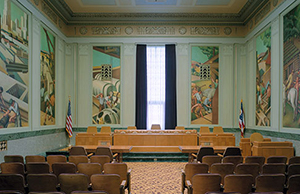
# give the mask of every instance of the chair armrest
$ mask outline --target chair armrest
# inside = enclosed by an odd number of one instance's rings
[[[127,174],[130,174],[132,170],[133,169],[128,169]]]
[[[181,184],[183,184],[181,186],[182,192],[183,194],[186,187],[185,181],[186,179],[185,171],[182,169],[181,170],[182,174],[181,172],[182,182]]]
[[[197,154],[192,153],[191,155],[195,158],[197,158]]]
[[[90,157],[95,153],[90,153],[86,156]]]
[[[223,155],[219,153],[217,155],[221,157],[223,157]]]
[[[120,188],[120,194],[124,194],[125,192],[126,179],[125,181],[124,179],[121,183]]]
[[[186,181],[188,190],[188,194],[192,194],[193,192],[192,185],[190,181],[188,180]]]
[[[118,153],[116,153],[114,154],[113,155],[114,158],[118,156]]]

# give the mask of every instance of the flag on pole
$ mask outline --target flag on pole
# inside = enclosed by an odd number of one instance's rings
[[[239,117],[239,127],[241,131],[241,136],[244,137],[245,126],[244,117],[244,113],[242,99],[241,102],[241,107]]]
[[[72,122],[71,109],[71,103],[69,98],[68,109],[66,121],[66,130],[69,136],[69,138],[73,136],[72,126]]]

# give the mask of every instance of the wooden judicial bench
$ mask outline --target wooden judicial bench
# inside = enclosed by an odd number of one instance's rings
[[[199,145],[206,146],[213,146],[211,147],[218,146],[235,146],[235,137],[233,133],[200,133],[199,136]]]
[[[289,159],[290,157],[294,156],[294,152],[293,143],[291,142],[286,141],[284,142],[266,142],[268,141],[260,142],[254,141],[252,148],[252,155],[255,156],[263,156],[266,158],[268,158],[270,156],[285,156]]]

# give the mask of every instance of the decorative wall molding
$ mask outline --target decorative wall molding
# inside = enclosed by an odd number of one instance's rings
[[[178,52],[177,54],[181,56],[184,55],[188,55],[188,48],[189,48],[188,44],[178,44],[177,48]]]
[[[179,29],[179,33],[182,35],[185,35],[187,31],[188,30],[184,27],[180,27]]]
[[[92,27],[92,34],[95,35],[117,35],[121,34],[121,28],[119,27]]]
[[[232,29],[230,27],[226,27],[224,28],[224,32],[226,35],[230,35],[232,33]]]
[[[253,49],[253,41],[255,40],[251,39],[248,43],[248,51],[252,51]]]
[[[63,52],[64,52],[64,41],[63,40],[59,38],[58,41],[58,49]]]
[[[32,20],[33,21],[32,26],[33,26],[33,30],[34,34],[40,35],[38,34],[40,34],[41,28],[40,22],[41,21],[37,20],[34,16]]]
[[[223,49],[224,55],[233,55],[233,45],[224,45]]]
[[[89,52],[89,46],[85,44],[80,44],[79,47],[78,51],[79,49],[79,55],[88,55],[89,54],[88,50]]]
[[[174,35],[175,33],[175,28],[173,27],[157,27],[154,26],[150,27],[138,27],[137,29],[137,33],[141,35],[145,34],[150,35]]]
[[[257,15],[256,14],[254,21],[255,19],[255,25],[259,22],[270,12],[271,8],[271,3],[269,3],[271,2],[267,3],[265,7],[261,10],[260,11]]]
[[[240,54],[242,55],[246,55],[247,51],[246,53],[246,46],[242,45],[244,46],[240,46]]]
[[[67,44],[66,46],[65,44],[65,54],[67,55],[71,55],[72,53],[72,45]]]
[[[42,3],[42,10],[56,25],[57,23],[57,16],[51,8],[47,5],[46,4],[43,0]]]
[[[88,29],[84,26],[80,28],[79,31],[81,35],[85,35],[88,31]]]
[[[128,35],[132,34],[134,30],[133,29],[131,26],[129,26],[125,28],[125,33]]]
[[[190,30],[190,34],[193,35],[218,35],[220,34],[219,30],[220,32],[220,27],[191,27]]]
[[[279,24],[280,20],[279,22],[279,17],[278,17],[272,22],[271,27],[272,36],[279,33]]]
[[[133,44],[124,44],[124,55],[128,55],[126,56],[130,55],[134,55],[135,51],[135,45]]]

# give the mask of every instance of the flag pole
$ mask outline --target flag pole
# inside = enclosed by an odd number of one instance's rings
[[[69,139],[68,137],[68,147],[72,147],[71,146],[70,140],[71,138],[68,134]],[[68,97],[70,103],[71,98],[70,94]]]

